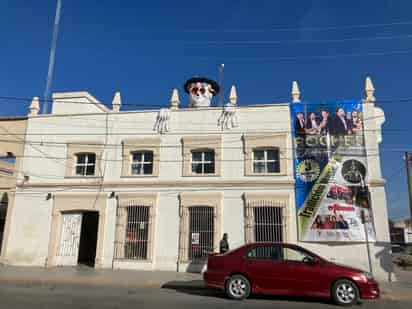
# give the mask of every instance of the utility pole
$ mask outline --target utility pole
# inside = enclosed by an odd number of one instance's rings
[[[219,85],[220,89],[219,98],[219,107],[221,107],[225,104],[223,103],[224,89],[224,64],[221,64],[219,67]]]
[[[370,249],[369,244],[369,238],[367,229],[366,224],[368,221],[366,218],[365,211],[363,208],[361,211],[361,221],[363,225],[364,229],[365,237],[365,241],[367,252],[368,259],[369,271],[372,275],[373,273],[371,257]]]
[[[405,152],[405,157],[404,157],[406,165],[407,182],[408,188],[409,203],[410,213],[410,218],[412,222],[412,194],[411,181],[412,183],[411,176],[411,168],[410,166],[412,161],[411,156],[412,155],[408,152]]]
[[[48,112],[48,103],[50,95],[50,91],[52,83],[54,69],[55,57],[55,53],[56,49],[58,32],[59,28],[61,10],[62,4],[62,0],[57,0],[56,12],[55,17],[52,37],[52,41],[50,51],[48,71],[47,76],[46,85],[43,98],[44,100],[43,104],[42,113],[45,114]]]

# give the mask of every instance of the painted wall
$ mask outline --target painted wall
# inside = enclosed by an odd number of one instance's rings
[[[48,115],[29,118],[27,141],[23,169],[30,172],[30,180],[17,193],[13,225],[13,235],[10,244],[8,260],[9,264],[42,265],[47,254],[50,224],[50,202],[45,200],[46,193],[61,190],[76,192],[102,190],[106,192],[160,192],[156,220],[154,263],[114,263],[115,268],[158,269],[176,270],[179,234],[179,193],[187,191],[222,191],[225,197],[222,212],[222,232],[228,232],[231,248],[244,243],[244,202],[241,195],[246,192],[269,191],[286,193],[291,197],[287,220],[290,238],[288,242],[297,243],[295,206],[294,201],[292,147],[290,135],[290,114],[288,105],[274,105],[239,107],[240,128],[222,131],[216,124],[222,110],[217,107],[204,110],[182,109],[171,112],[170,132],[161,135],[160,166],[160,177],[121,177],[122,159],[121,142],[125,139],[160,136],[153,130],[158,111],[143,111],[112,113],[100,113],[80,115]],[[381,177],[377,140],[379,131],[365,138],[371,154],[368,158],[372,196],[377,242],[370,245],[374,272],[379,279],[388,280],[390,271],[390,257],[388,253],[389,234],[387,224],[386,196]],[[287,132],[287,176],[244,176],[244,159],[242,134],[259,134]],[[182,177],[182,156],[181,139],[185,136],[206,136],[223,135],[222,177]],[[71,143],[105,143],[103,159],[103,179],[80,179],[76,177],[65,178],[66,144]],[[300,244],[330,259],[368,270],[368,265],[365,244],[348,245],[342,244]],[[110,200],[107,207],[103,260],[103,267],[112,267],[113,245],[115,222],[115,200]],[[365,118],[373,117],[376,111],[371,103],[365,110]],[[365,121],[366,128],[380,128],[380,124],[375,120]],[[33,131],[39,135],[30,135]],[[256,182],[261,186],[256,189]]]

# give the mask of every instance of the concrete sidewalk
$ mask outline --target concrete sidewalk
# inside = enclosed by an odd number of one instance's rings
[[[200,274],[182,273],[166,271],[147,271],[95,269],[83,266],[71,267],[42,268],[40,267],[22,267],[0,266],[0,284],[8,284],[24,286],[43,286],[66,285],[91,286],[111,286],[129,288],[160,288],[162,287],[174,289],[200,290],[205,288],[202,280]],[[397,268],[396,275],[399,281],[391,283],[380,283],[382,298],[391,300],[412,301],[412,271],[404,271]]]
[[[171,282],[182,284],[183,286],[196,284],[199,288],[203,288],[203,283],[200,274],[182,273],[167,271],[145,271],[123,270],[99,269],[95,269],[84,266],[47,268],[39,267],[22,267],[0,266],[0,284],[8,284],[29,286],[32,285],[73,285],[96,286],[113,286],[129,288],[159,288]]]
[[[380,287],[382,292],[382,297],[387,299],[398,300],[412,301],[412,271],[407,271],[395,266],[395,269],[394,269],[397,281],[390,283],[380,283]]]

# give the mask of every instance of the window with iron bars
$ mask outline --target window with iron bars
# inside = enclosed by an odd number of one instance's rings
[[[283,216],[282,212],[283,208],[279,207],[253,207],[254,215],[254,238],[256,242],[283,242]]]
[[[120,258],[134,260],[147,260],[149,252],[149,239],[150,217],[150,206],[129,206],[127,207],[120,207],[118,210],[119,212],[117,220],[118,220],[117,224],[121,226],[125,224],[124,235],[118,235],[116,241],[115,258]]]

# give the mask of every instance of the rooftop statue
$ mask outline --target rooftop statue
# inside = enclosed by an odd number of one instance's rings
[[[195,108],[210,107],[212,98],[219,93],[220,88],[218,84],[214,81],[210,79],[202,77],[195,77],[186,81],[184,85],[185,91],[189,94],[190,98],[189,108]]]

